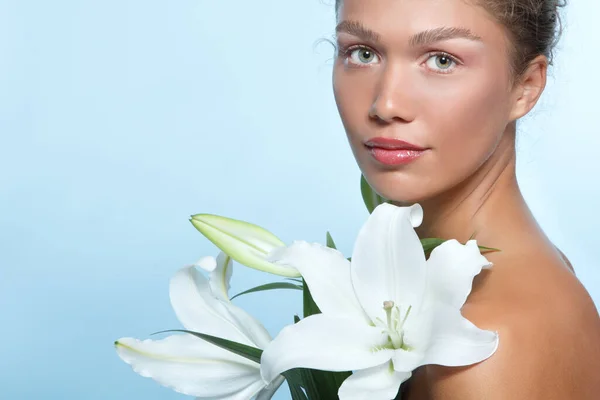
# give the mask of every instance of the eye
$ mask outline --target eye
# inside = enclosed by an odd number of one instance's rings
[[[430,55],[426,62],[428,68],[441,73],[449,73],[458,63],[455,58],[445,53],[435,53]]]
[[[367,65],[375,63],[379,61],[379,58],[375,52],[369,48],[360,46],[348,49],[346,53],[347,57],[346,61],[351,64],[360,65]]]

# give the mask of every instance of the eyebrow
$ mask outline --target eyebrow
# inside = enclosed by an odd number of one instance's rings
[[[411,35],[408,42],[411,47],[426,46],[441,41],[458,38],[462,38],[474,41],[481,41],[482,39],[467,28],[459,27],[440,27],[427,30]],[[336,27],[336,33],[344,32],[372,42],[379,42],[381,38],[379,34],[365,27],[359,22],[346,20],[339,23]]]

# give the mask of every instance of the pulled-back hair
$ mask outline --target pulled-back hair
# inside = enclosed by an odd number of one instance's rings
[[[513,78],[516,82],[523,75],[531,61],[539,55],[545,55],[551,65],[553,60],[553,50],[562,32],[562,26],[558,8],[566,6],[566,0],[469,0],[485,9],[500,23],[505,27],[509,39],[512,45],[510,49]],[[342,0],[336,0],[336,11],[341,4]]]

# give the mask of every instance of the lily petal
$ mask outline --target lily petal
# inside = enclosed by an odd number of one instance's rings
[[[416,306],[421,303],[424,292],[426,281],[425,257],[422,245],[414,229],[422,220],[422,209],[420,205],[416,204],[410,207],[398,207],[384,202],[376,208],[360,231],[357,239],[352,257],[351,271],[353,284],[360,303],[369,316],[374,320],[378,318],[385,320],[385,313],[383,309],[383,302],[389,301]]]
[[[393,367],[396,371],[401,372],[410,372],[422,365],[423,365],[424,355],[419,349],[406,350],[402,349],[397,349],[394,354],[392,359]]]
[[[211,272],[210,270],[209,282],[212,292],[221,300],[225,302],[230,302],[229,294],[230,282],[233,270],[233,265],[232,260],[228,255],[221,251],[216,260],[216,266]]]
[[[236,261],[249,267],[278,275],[290,277],[298,277],[299,273],[292,268],[273,265],[265,260],[266,255],[275,248],[285,246],[283,242],[272,233],[261,227],[247,222],[210,214],[198,214],[191,217],[192,224],[206,237],[224,252]]]
[[[429,341],[424,358],[419,365],[434,364],[449,366],[462,366],[474,364],[482,361],[493,355],[497,349],[499,341],[497,332],[480,329],[461,315],[460,310],[448,304],[437,303],[433,311],[433,324]],[[407,329],[406,336],[415,336]],[[423,331],[414,332],[423,336]]]
[[[362,400],[366,399],[375,400],[388,400],[393,399],[397,396],[401,383],[410,378],[412,372],[401,372],[395,371],[390,362],[383,363],[385,364],[355,372],[342,383],[338,393],[340,400]]]
[[[300,367],[332,371],[342,371],[362,369],[379,365],[391,359],[394,350],[381,348],[387,341],[387,336],[378,328],[365,324],[360,320],[331,316],[324,314],[316,314],[302,320],[295,324],[285,327],[264,351],[261,360],[261,373],[264,380],[268,382],[272,380],[278,375],[291,369]]]
[[[225,317],[231,320],[254,342],[256,346],[262,349],[271,341],[271,336],[261,323],[255,318],[239,307],[231,303],[229,296],[230,281],[233,271],[233,266],[232,259],[221,251],[214,263],[215,267],[210,270],[209,284],[213,295],[214,295],[226,305],[227,312],[225,313]]]
[[[268,259],[280,265],[288,265],[298,270],[301,274],[309,287],[311,294],[322,313],[332,315],[356,317],[361,319],[368,323],[369,319],[359,303],[353,289],[350,271],[350,262],[338,251],[316,243],[312,244],[302,241],[297,241],[289,246],[276,249],[269,254]]]
[[[263,349],[270,343],[272,339],[269,333],[259,320],[236,305],[230,304],[228,310],[231,316],[235,319],[236,323],[258,348]]]
[[[238,307],[220,300],[213,294],[208,279],[193,266],[180,269],[170,281],[170,296],[172,306],[178,318],[186,329],[219,337],[255,347],[260,345],[253,340],[252,330],[238,322],[238,312],[232,314],[231,309]]]
[[[472,288],[472,284],[474,277],[480,273],[483,268],[493,265],[480,253],[476,240],[470,240],[464,245],[453,239],[445,242],[440,245],[433,250],[427,262],[428,284],[429,285],[428,292],[438,300],[451,305],[459,309],[463,306]]]
[[[193,265],[202,269],[208,272],[210,272],[214,271],[217,266],[217,262],[215,258],[211,256],[205,256],[199,260],[194,264]]]
[[[198,397],[202,399],[207,398],[248,399],[260,391],[266,385],[260,376],[259,365],[249,360],[190,335],[173,335],[164,339],[155,341],[149,340],[142,341],[131,338],[122,338],[115,343],[118,355],[126,362],[131,365],[136,372],[145,377],[150,377],[161,384],[181,393]]]

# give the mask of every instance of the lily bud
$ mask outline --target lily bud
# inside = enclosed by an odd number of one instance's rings
[[[274,264],[266,260],[266,256],[274,249],[287,246],[282,241],[269,231],[259,226],[247,222],[210,214],[198,214],[192,216],[190,220],[194,227],[226,254],[239,263],[248,267],[277,275],[288,277],[299,277],[300,273],[292,267]]]

